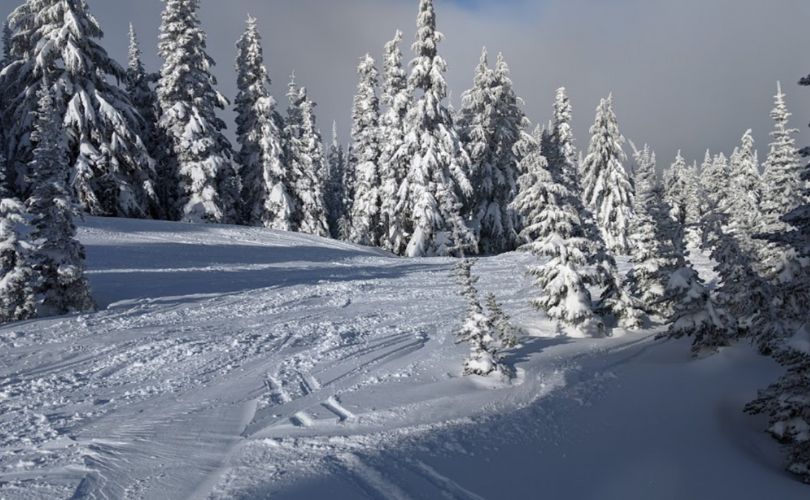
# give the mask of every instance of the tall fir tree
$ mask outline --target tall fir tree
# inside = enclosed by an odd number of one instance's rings
[[[281,119],[276,110],[276,103],[269,90],[270,80],[264,61],[263,50],[256,18],[248,17],[245,31],[237,44],[238,54],[236,64],[238,93],[235,101],[237,142],[241,145],[236,157],[239,164],[242,188],[241,199],[241,221],[248,225],[288,231],[292,229],[293,204],[287,179],[281,130],[279,126]]]
[[[635,153],[636,176],[637,181],[635,210],[636,214],[631,226],[632,242],[631,262],[634,264],[627,277],[628,290],[637,299],[645,311],[668,318],[673,314],[675,303],[679,300],[668,287],[671,276],[678,268],[678,253],[672,239],[678,236],[673,229],[674,225],[669,216],[669,208],[664,201],[664,190],[657,178],[655,154],[645,145],[643,149]]]
[[[762,205],[763,220],[765,225],[778,224],[781,217],[795,208],[804,201],[803,185],[801,178],[802,167],[798,149],[796,145],[795,136],[799,131],[789,127],[789,120],[792,115],[788,110],[781,84],[777,84],[777,93],[775,97],[775,106],[771,113],[771,117],[774,122],[774,128],[771,134],[772,140],[768,157],[766,161],[762,182],[764,186]]]
[[[293,75],[288,90],[289,103],[284,132],[284,138],[286,145],[285,158],[287,162],[288,176],[294,207],[292,222],[292,230],[318,236],[329,237],[329,232],[324,195],[325,191],[325,176],[326,168],[321,135],[317,127],[314,111],[315,103],[308,98],[306,88],[297,86]]]
[[[464,94],[460,121],[461,137],[470,158],[470,179],[473,184],[473,195],[469,203],[471,223],[483,253],[495,254],[513,250],[518,246],[514,236],[518,230],[515,214],[508,208],[517,194],[517,180],[520,174],[518,169],[520,161],[515,148],[523,129],[528,126],[528,121],[520,107],[520,99],[516,96],[509,75],[509,70],[503,56],[499,53],[495,69],[490,69],[487,64],[486,50],[477,69],[473,88]]]
[[[5,169],[5,161],[0,154],[0,324],[32,318],[36,313],[36,299],[35,294],[36,282],[33,264],[32,246],[28,240],[30,235],[29,218],[24,206],[11,192],[2,173]]]
[[[629,226],[632,219],[633,193],[632,183],[625,167],[626,156],[622,148],[625,140],[619,131],[617,119],[613,110],[612,96],[601,101],[597,110],[595,122],[590,131],[592,135],[589,151],[582,166],[584,182],[584,201],[593,213],[597,225],[601,231],[609,251],[619,254],[627,254],[630,248],[629,235]]]
[[[126,76],[126,90],[132,102],[134,108],[140,117],[139,132],[149,154],[156,161],[155,174],[155,189],[159,203],[159,211],[156,215],[160,218],[165,218],[168,201],[172,198],[171,191],[168,185],[171,180],[170,172],[166,171],[163,164],[162,139],[157,126],[159,109],[157,94],[154,87],[159,78],[159,73],[148,73],[142,61],[142,54],[134,27],[131,23],[129,29],[129,43],[128,64]]]
[[[326,183],[326,189],[325,202],[327,206],[327,218],[332,238],[347,239],[350,228],[348,222],[350,222],[344,202],[345,192],[344,180],[346,173],[347,165],[345,152],[343,147],[339,142],[336,122],[333,122],[332,133],[332,141],[327,152],[328,175]]]
[[[384,70],[381,101],[383,108],[380,121],[380,134],[381,148],[379,161],[381,184],[381,223],[383,237],[381,243],[382,247],[396,254],[404,254],[407,242],[407,235],[404,229],[402,216],[399,204],[399,190],[408,172],[409,160],[405,146],[405,128],[406,118],[411,101],[411,91],[408,85],[408,75],[403,67],[401,47],[402,33],[397,31],[394,38],[385,45],[384,56]]]
[[[355,171],[355,188],[353,202],[351,209],[351,227],[349,239],[356,243],[369,246],[379,246],[383,237],[381,219],[381,182],[379,165],[381,144],[379,121],[380,117],[379,102],[377,91],[379,83],[379,75],[373,58],[368,54],[362,58],[357,70],[359,80],[352,112],[353,123],[351,132],[352,144],[348,167]]]
[[[544,235],[544,221],[543,210],[547,204],[556,201],[548,188],[553,180],[547,160],[542,153],[540,145],[543,132],[538,126],[532,135],[523,132],[518,142],[515,146],[521,159],[519,169],[523,172],[518,181],[518,193],[511,206],[511,210],[516,214],[518,222],[517,227],[517,240],[522,245],[534,242]]]
[[[66,152],[72,189],[82,209],[96,215],[142,217],[160,215],[160,205],[155,189],[155,164],[140,135],[142,119],[125,91],[107,80],[126,81],[127,71],[116,63],[98,43],[103,33],[84,0],[28,0],[8,16],[11,33],[7,65],[0,78],[0,88],[5,96],[11,96],[4,107],[5,136],[11,175],[18,191],[28,195],[32,189],[29,179],[33,177],[30,167],[35,146],[32,137],[38,100],[37,93],[44,81],[50,82],[57,109],[64,114],[59,117],[62,127],[59,132],[67,137]]]
[[[85,248],[76,240],[76,229],[73,219],[76,208],[65,182],[68,177],[65,144],[61,131],[61,114],[54,103],[53,88],[46,78],[38,91],[39,101],[34,130],[31,137],[34,147],[31,169],[33,191],[27,201],[27,207],[32,217],[33,232],[32,239],[36,247],[34,270],[38,276],[37,297],[38,313],[42,315],[55,315],[93,310],[94,305],[84,273],[85,269]]]
[[[553,119],[549,128],[543,135],[542,146],[543,155],[548,159],[549,170],[554,178],[573,192],[580,190],[577,178],[579,174],[579,166],[578,153],[576,149],[572,126],[573,110],[565,87],[556,90]]]
[[[160,28],[159,52],[164,61],[158,86],[158,95],[161,111],[160,127],[168,142],[169,162],[177,182],[177,199],[172,202],[175,218],[187,222],[231,223],[237,219],[236,205],[239,195],[239,181],[232,162],[232,147],[224,132],[227,124],[217,116],[217,109],[225,109],[229,104],[227,99],[215,89],[217,82],[211,71],[214,61],[206,51],[206,37],[198,17],[199,0],[163,0],[165,4]]]
[[[742,137],[740,147],[736,149],[730,160],[730,177],[727,190],[728,194],[720,208],[724,212],[729,215],[729,224],[733,227],[737,237],[749,240],[756,231],[756,224],[760,214],[761,192],[761,183],[757,153],[754,147],[754,141],[752,132],[749,128]],[[747,252],[752,251],[751,242],[745,242],[743,248]]]
[[[444,103],[447,93],[447,85],[444,77],[446,62],[438,55],[438,45],[444,36],[436,30],[436,17],[433,0],[420,0],[417,37],[413,47],[416,56],[412,63],[409,85],[417,95],[406,118],[405,150],[411,164],[399,192],[399,206],[403,216],[403,229],[408,239],[404,254],[411,257],[458,254],[461,248],[477,248],[475,237],[467,227],[461,213],[465,199],[473,193],[467,174],[469,159],[455,130],[452,117]]]

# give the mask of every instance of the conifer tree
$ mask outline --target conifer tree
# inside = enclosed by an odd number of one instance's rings
[[[344,232],[348,237],[348,219],[344,201],[345,191],[344,180],[347,166],[345,152],[343,146],[339,143],[336,122],[333,122],[332,139],[327,155],[328,173],[325,202],[327,206],[328,224],[333,238],[345,239]]]
[[[237,43],[238,55],[236,64],[238,93],[235,102],[237,130],[237,141],[241,146],[236,157],[239,164],[242,188],[241,200],[242,208],[241,221],[248,225],[288,231],[292,229],[293,206],[283,158],[284,151],[279,123],[281,119],[275,109],[276,103],[269,91],[270,80],[264,61],[262,45],[256,19],[249,16],[245,32]]]
[[[351,228],[349,238],[352,242],[369,246],[379,246],[383,237],[380,217],[381,209],[380,189],[381,185],[379,164],[380,154],[379,102],[377,94],[378,80],[378,72],[373,58],[367,54],[360,62],[357,72],[360,77],[352,113],[352,144],[348,168],[355,171],[355,186],[353,203],[351,209]]]
[[[406,119],[405,151],[410,160],[410,169],[400,189],[398,206],[403,214],[403,228],[409,239],[404,254],[410,257],[454,255],[460,248],[476,248],[477,243],[460,214],[465,200],[472,194],[472,187],[466,174],[469,159],[454,128],[452,117],[444,103],[447,93],[447,85],[444,78],[446,63],[438,54],[438,44],[444,36],[436,30],[436,16],[432,0],[420,0],[417,37],[413,47],[416,56],[412,63],[409,86],[420,95],[409,109]]]
[[[38,101],[37,93],[44,80],[50,82],[62,125],[59,133],[67,136],[66,159],[70,166],[71,187],[82,209],[96,215],[143,217],[158,214],[159,204],[154,187],[155,178],[154,163],[140,135],[141,118],[124,90],[110,81],[126,81],[126,70],[116,63],[96,41],[104,35],[84,0],[29,0],[9,15],[12,42],[8,50],[8,64],[2,74],[0,84],[3,94],[10,97],[4,108],[5,135],[11,174],[18,190],[26,195],[33,189],[28,180],[34,176],[29,167],[35,146],[31,138]]]
[[[746,406],[746,412],[754,414],[767,414],[769,418],[768,432],[779,442],[786,444],[788,451],[787,470],[796,475],[804,482],[810,484],[810,421],[810,353],[796,348],[787,347],[775,356],[778,362],[787,368],[787,372],[771,386],[759,392],[758,398]]]
[[[45,79],[38,93],[39,103],[32,141],[35,145],[31,167],[33,191],[26,204],[32,218],[33,231],[32,238],[36,248],[34,269],[38,276],[37,299],[39,313],[43,315],[88,311],[94,308],[88,284],[84,276],[85,250],[75,237],[77,231],[72,218],[76,208],[65,182],[67,178],[67,157],[61,127],[60,113],[55,106],[52,94],[53,88]]]
[[[499,339],[493,319],[486,314],[481,304],[475,284],[479,281],[477,277],[472,276],[471,270],[476,261],[471,259],[462,259],[455,269],[455,275],[462,289],[461,294],[467,301],[467,313],[463,324],[456,334],[459,341],[470,345],[470,354],[465,361],[464,368],[465,375],[478,375],[485,376],[494,374],[503,375],[507,374],[506,368],[502,365],[502,358],[498,348]]]
[[[775,99],[775,106],[770,116],[774,121],[774,129],[771,133],[772,141],[770,145],[770,152],[766,161],[762,182],[764,186],[762,208],[764,227],[772,225],[779,225],[778,219],[798,206],[803,200],[801,173],[802,168],[794,136],[800,131],[789,128],[789,119],[792,115],[788,110],[781,84],[778,84]]]
[[[315,103],[308,98],[306,88],[297,86],[293,74],[288,91],[289,104],[284,132],[286,147],[285,157],[287,164],[291,193],[295,207],[292,226],[294,231],[326,237],[330,236],[326,216],[326,205],[324,200],[325,182],[323,176],[326,170],[321,136],[316,124],[314,112]]]
[[[559,182],[573,192],[579,190],[579,183],[576,179],[579,173],[579,166],[578,155],[575,145],[571,123],[572,119],[572,107],[565,88],[561,87],[556,92],[554,107],[554,118],[545,136],[542,149],[543,155],[547,158],[551,175]]]
[[[553,180],[547,160],[541,152],[540,143],[543,130],[537,127],[533,135],[523,132],[520,139],[515,147],[521,160],[519,168],[523,173],[518,180],[518,193],[511,207],[518,220],[517,227],[518,232],[517,239],[522,245],[537,241],[543,235],[544,221],[542,214],[543,208],[552,201],[552,195],[548,189]]]
[[[133,106],[140,118],[138,130],[146,148],[152,158],[156,160],[154,179],[158,205],[153,210],[153,215],[159,218],[165,218],[169,200],[173,198],[173,191],[170,187],[172,177],[170,172],[166,171],[162,162],[163,158],[161,136],[158,129],[158,115],[159,109],[157,95],[152,86],[159,80],[159,74],[147,72],[142,61],[142,54],[133,25],[129,26],[129,57],[126,78],[126,89]]]
[[[160,29],[159,52],[164,61],[158,86],[158,95],[161,111],[160,128],[167,138],[171,166],[178,183],[178,197],[172,207],[177,219],[188,222],[230,223],[237,219],[236,203],[239,195],[239,182],[233,165],[231,144],[224,134],[225,122],[217,116],[216,109],[224,109],[229,104],[227,99],[215,89],[217,82],[211,71],[214,61],[206,51],[206,34],[202,29],[198,18],[199,0],[163,0],[165,4]]]
[[[595,317],[591,295],[588,287],[599,283],[598,273],[590,267],[589,255],[594,251],[579,213],[569,202],[575,197],[546,171],[544,184],[548,201],[544,204],[534,224],[535,239],[524,247],[546,263],[530,268],[530,273],[535,279],[535,283],[542,291],[542,295],[533,301],[534,306],[545,311],[550,318],[588,330],[595,327],[601,329],[601,323]]]
[[[626,156],[623,150],[624,137],[620,134],[616,117],[613,111],[612,96],[602,100],[597,110],[595,122],[590,131],[592,136],[588,154],[582,166],[584,182],[584,201],[591,210],[609,251],[625,255],[629,250],[629,225],[632,219],[633,189],[630,178],[624,166]]]
[[[488,68],[486,50],[484,50],[476,74],[473,88],[464,94],[459,126],[462,139],[470,159],[470,176],[474,193],[469,205],[472,226],[479,241],[479,249],[486,254],[495,254],[516,249],[517,241],[513,238],[518,229],[514,214],[509,208],[517,193],[517,179],[520,174],[518,169],[520,161],[515,146],[521,137],[522,129],[528,126],[528,121],[520,108],[520,101],[514,92],[507,64],[499,53],[495,69]]]
[[[0,324],[15,321],[29,319],[36,314],[35,292],[36,282],[33,270],[32,248],[27,239],[30,233],[28,217],[24,207],[19,200],[12,196],[6,184],[5,177],[1,175],[5,170],[5,160],[0,155]]]
[[[627,277],[627,283],[630,293],[637,298],[646,312],[658,314],[667,318],[673,313],[674,304],[679,298],[673,296],[668,286],[671,275],[678,269],[678,254],[673,242],[673,224],[669,217],[669,208],[664,201],[663,188],[657,178],[655,155],[645,144],[644,149],[635,153],[636,174],[637,184],[635,211],[636,215],[631,226],[633,244],[631,258],[633,266]]]
[[[728,159],[723,153],[719,153],[713,160],[710,166],[701,172],[701,181],[706,192],[707,202],[712,205],[720,206],[726,203],[729,179],[731,175]]]
[[[384,107],[380,121],[380,134],[381,148],[379,161],[381,184],[381,222],[383,238],[380,246],[399,255],[404,254],[407,238],[403,224],[403,220],[399,205],[399,190],[407,174],[410,165],[405,146],[405,123],[411,100],[411,92],[408,86],[408,76],[403,67],[401,49],[402,33],[397,31],[394,38],[385,45],[384,58],[384,73],[381,102]]]
[[[733,154],[730,161],[730,181],[728,185],[728,194],[720,208],[724,212],[730,216],[729,223],[737,233],[737,237],[748,239],[756,232],[756,222],[759,218],[761,197],[761,181],[758,170],[759,165],[753,139],[752,131],[748,129],[742,138],[741,145]],[[743,248],[747,252],[752,251],[750,242],[745,242]]]
[[[670,215],[673,220],[682,227],[686,227],[689,222],[688,214],[690,199],[690,184],[688,166],[679,149],[674,162],[666,173],[665,178],[665,199],[671,208]]]

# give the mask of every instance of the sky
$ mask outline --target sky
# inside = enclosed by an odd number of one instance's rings
[[[761,157],[766,156],[771,126],[770,114],[777,80],[781,80],[793,117],[792,126],[801,129],[800,144],[810,144],[810,89],[797,86],[798,79],[810,72],[810,51],[802,34],[810,17],[810,3],[806,0],[436,0],[439,29],[446,37],[439,50],[450,66],[447,75],[453,105],[458,107],[461,93],[472,84],[473,72],[483,46],[489,50],[491,62],[502,51],[511,68],[515,88],[525,102],[526,115],[536,124],[550,119],[555,88],[567,86],[574,108],[574,126],[579,148],[587,149],[588,133],[599,99],[613,92],[615,108],[623,134],[638,145],[649,143],[658,153],[659,165],[668,165],[680,149],[689,160],[702,160],[705,150],[731,152],[747,129],[752,128]],[[234,64],[236,41],[242,33],[248,13],[258,18],[264,40],[266,61],[273,81],[272,92],[282,107],[286,104],[286,86],[292,71],[318,104],[317,113],[320,127],[328,141],[333,120],[337,122],[342,141],[348,139],[352,99],[357,82],[356,65],[366,52],[379,60],[384,46],[398,28],[404,31],[406,59],[410,60],[418,0],[202,0],[201,15],[221,92],[232,99],[236,92]],[[132,22],[139,34],[148,69],[158,71],[157,35],[163,3],[159,0],[87,0],[105,32],[104,47],[123,64],[126,60],[128,23]],[[0,0],[2,16],[11,11],[21,0]],[[223,113],[233,134],[231,110]]]

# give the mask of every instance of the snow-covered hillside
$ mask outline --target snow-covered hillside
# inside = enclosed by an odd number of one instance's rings
[[[459,376],[466,348],[455,344],[452,333],[463,316],[464,304],[450,275],[452,259],[407,260],[378,251],[302,235],[245,228],[89,218],[79,232],[88,252],[89,276],[99,313],[14,324],[0,329],[0,498],[453,498],[457,499],[498,498],[806,498],[809,490],[785,473],[778,445],[762,432],[764,421],[742,414],[742,406],[781,372],[773,362],[740,345],[700,362],[690,360],[688,343],[654,341],[655,331],[617,335],[609,339],[567,339],[527,303],[534,291],[524,272],[533,257],[515,253],[478,261],[481,291],[496,293],[514,319],[530,333],[506,359],[519,370],[513,384]]]

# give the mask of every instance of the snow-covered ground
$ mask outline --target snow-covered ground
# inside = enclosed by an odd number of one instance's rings
[[[99,313],[16,324],[0,329],[0,498],[299,498],[303,499],[410,498],[597,498],[601,499],[698,498],[808,498],[810,490],[783,472],[780,450],[763,431],[764,420],[742,414],[742,405],[781,373],[778,366],[741,345],[708,359],[691,361],[687,342],[654,341],[655,330],[616,335],[609,339],[566,339],[527,302],[534,292],[524,272],[532,258],[518,253],[480,260],[473,272],[480,275],[482,292],[494,292],[529,335],[507,359],[520,373],[512,384],[459,376],[466,348],[455,344],[453,334],[465,307],[449,274],[454,262],[446,259],[406,260],[373,250],[307,236],[254,229],[90,218],[79,231],[88,251],[89,276],[99,307]]]

